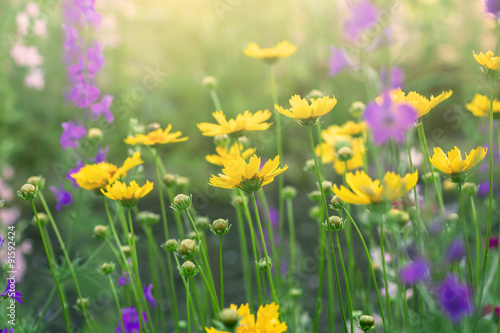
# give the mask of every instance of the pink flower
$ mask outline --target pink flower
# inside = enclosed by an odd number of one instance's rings
[[[11,55],[14,60],[18,66],[32,67],[36,67],[42,64],[43,60],[42,56],[38,52],[37,48],[33,46],[26,46],[20,43],[16,43],[11,50]]]
[[[31,69],[29,75],[25,78],[25,82],[24,82],[27,87],[29,87],[33,88],[37,90],[43,90],[45,86],[44,75],[40,68],[34,68],[36,69]]]
[[[26,14],[30,16],[30,17],[34,17],[38,16],[40,12],[40,8],[39,8],[38,4],[34,3],[35,2],[31,2],[27,4],[26,9]]]
[[[12,208],[8,208],[4,207],[4,208],[0,210],[0,221],[3,225],[8,226],[10,226],[16,223],[20,216],[20,210],[14,207]]]
[[[47,21],[44,19],[37,19],[34,23],[33,28],[33,32],[38,36],[42,37],[46,37],[47,33]]]
[[[100,94],[100,90],[96,86],[90,85],[85,82],[80,82],[75,85],[71,93],[71,98],[79,108],[87,108],[91,106],[93,102],[94,102],[98,99]]]
[[[18,13],[16,17],[17,31],[21,36],[23,36],[27,35],[29,27],[29,17],[26,13],[22,12],[20,13]]]

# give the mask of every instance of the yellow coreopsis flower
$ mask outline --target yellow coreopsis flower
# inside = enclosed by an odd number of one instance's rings
[[[480,94],[476,94],[473,99],[470,103],[466,104],[466,108],[471,111],[474,116],[481,117],[485,117],[489,116],[491,104],[490,106],[490,99],[486,96]],[[494,116],[500,116],[500,102],[496,98],[493,102],[493,110]]]
[[[286,116],[294,119],[302,125],[309,126],[316,124],[318,118],[330,112],[338,101],[333,97],[324,96],[316,99],[310,98],[311,105],[305,98],[302,98],[298,95],[293,95],[289,101],[291,108],[289,109],[285,109],[279,105],[275,105],[275,109],[282,114]]]
[[[337,143],[332,145],[326,142],[322,143],[315,148],[316,155],[321,157],[321,161],[325,164],[332,163],[338,175],[341,175],[345,173],[347,166],[347,170],[354,170],[363,167],[364,163],[365,147],[362,139],[358,138],[352,138],[340,136],[336,136],[339,140]],[[352,157],[347,162],[341,161],[338,157],[338,150],[343,147],[349,147],[352,152]]]
[[[258,308],[256,318],[250,311],[248,304],[242,305],[238,308],[235,304],[231,304],[231,309],[236,310],[240,319],[236,329],[236,333],[285,333],[288,327],[285,322],[280,322],[279,317],[279,305],[272,303]],[[225,331],[220,331],[213,328],[205,328],[206,333],[229,333]]]
[[[107,184],[111,184],[120,178],[126,176],[127,172],[134,167],[143,163],[139,152],[135,152],[132,157],[128,157],[120,168],[112,164],[104,162],[98,163],[99,164],[86,165],[80,169],[77,173],[72,174],[71,177],[75,179],[79,186],[85,189],[90,190],[104,188]]]
[[[452,95],[453,91],[450,90],[446,92],[443,91],[441,94],[435,97],[431,95],[429,99],[413,91],[409,92],[407,95],[399,88],[390,91],[389,93],[392,99],[396,103],[406,103],[414,107],[417,112],[417,117],[419,118],[425,115],[433,108],[438,104],[447,99]],[[383,100],[382,95],[376,98],[377,105],[378,103],[380,106]]]
[[[355,137],[360,137],[365,136],[367,127],[367,122],[363,121],[359,123],[351,121],[346,121],[342,126],[334,125],[328,127],[325,131],[325,135],[335,135]]]
[[[218,155],[213,154],[211,155],[206,155],[206,160],[210,163],[221,166],[223,165],[223,160],[227,159],[228,157],[235,158],[239,156],[246,160],[249,157],[255,153],[256,149],[254,148],[249,148],[243,151],[243,145],[237,142],[232,145],[228,151],[226,147],[219,147],[221,146],[215,148]]]
[[[223,174],[219,174],[219,176],[212,175],[209,184],[213,186],[229,189],[239,188],[248,193],[257,191],[263,186],[273,181],[275,177],[285,171],[289,167],[286,164],[283,168],[279,168],[280,160],[279,156],[277,156],[272,160],[268,160],[260,170],[261,159],[256,155],[252,155],[248,163],[240,156],[236,158],[228,158],[222,161],[224,167],[222,170]]]
[[[488,51],[485,55],[482,51],[478,56],[473,50],[473,55],[477,62],[481,65],[485,67],[490,70],[497,70],[499,66],[500,62],[500,57],[496,57],[492,51]]]
[[[247,110],[243,114],[239,114],[235,119],[231,119],[227,121],[225,116],[222,111],[217,111],[212,114],[218,123],[219,124],[205,123],[206,122],[197,124],[198,128],[202,131],[202,135],[207,136],[213,136],[225,134],[235,137],[241,136],[247,131],[267,130],[272,124],[265,122],[271,117],[271,113],[267,110],[260,110],[253,114]]]
[[[288,57],[295,53],[297,48],[292,44],[287,41],[284,41],[271,48],[261,48],[255,43],[249,43],[247,47],[244,51],[245,55],[255,58],[262,59],[270,63],[275,63],[278,59]]]
[[[188,140],[188,137],[181,138],[182,134],[180,131],[170,133],[172,126],[170,123],[165,130],[159,128],[150,132],[145,135],[143,134],[139,134],[134,137],[130,136],[124,140],[126,144],[132,145],[141,144],[146,145],[165,144],[169,143],[182,142]]]
[[[356,171],[355,175],[349,171],[346,176],[346,181],[350,188],[349,190],[342,184],[340,188],[334,185],[333,192],[344,201],[353,204],[377,204],[386,201],[394,201],[400,198],[416,185],[418,178],[418,170],[411,174],[407,174],[403,177],[392,172],[387,172],[384,177],[381,184],[380,180],[373,180],[363,171]]]
[[[148,194],[153,188],[153,183],[149,181],[145,182],[147,183],[141,187],[135,181],[131,181],[129,186],[125,183],[119,181],[115,181],[112,185],[106,185],[105,190],[101,188],[101,192],[107,197],[113,200],[119,201],[121,205],[127,207],[131,207],[135,205],[138,200]]]
[[[451,176],[452,181],[457,182],[463,182],[466,177],[465,173],[480,162],[485,156],[487,152],[487,149],[481,146],[471,150],[469,154],[465,153],[465,160],[463,160],[459,149],[455,146],[453,150],[448,151],[446,155],[440,147],[434,148],[434,152],[432,157],[429,157],[431,163],[441,171]]]

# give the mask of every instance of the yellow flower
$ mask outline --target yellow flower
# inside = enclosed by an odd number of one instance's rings
[[[478,56],[473,50],[473,55],[477,62],[488,69],[493,70],[497,70],[499,66],[500,61],[500,57],[495,57],[493,52],[489,51],[485,54],[484,55],[482,51]]]
[[[145,185],[141,187],[135,181],[131,181],[129,186],[125,183],[119,181],[115,181],[112,185],[106,185],[106,192],[103,188],[101,191],[105,196],[113,200],[120,201],[121,204],[126,207],[131,207],[136,204],[137,200],[147,195],[153,188],[153,182],[147,181]]]
[[[337,136],[338,141],[333,145],[326,142],[322,143],[315,148],[316,155],[321,157],[322,163],[327,164],[332,162],[337,174],[341,175],[344,174],[346,169],[346,162],[339,160],[337,156],[338,149],[344,147],[349,147],[352,151],[352,158],[347,161],[347,170],[352,170],[363,167],[364,163],[365,147],[362,139],[358,138],[353,139],[349,137]]]
[[[253,114],[247,110],[243,114],[239,114],[235,119],[231,119],[227,121],[225,116],[222,111],[217,111],[212,114],[218,123],[219,124],[205,123],[196,124],[201,131],[203,136],[213,136],[225,134],[231,135],[236,137],[243,135],[245,131],[249,131],[266,130],[273,124],[264,122],[271,117],[271,113],[267,110],[262,111],[258,111],[254,114]]]
[[[399,88],[390,91],[389,93],[393,101],[397,103],[406,103],[412,106],[416,109],[417,113],[417,117],[419,118],[425,115],[433,108],[438,104],[447,99],[452,95],[453,91],[450,90],[446,92],[443,91],[441,94],[435,97],[431,95],[430,99],[427,98],[413,91],[408,93],[407,95]],[[382,95],[376,98],[377,104],[381,105],[382,101]]]
[[[125,161],[122,167],[119,168],[113,164],[102,162],[97,164],[87,165],[83,167],[76,173],[70,176],[75,179],[79,186],[88,190],[92,190],[102,188],[109,184],[111,184],[120,178],[126,176],[127,172],[134,167],[143,163],[139,152],[135,152],[132,157],[128,157]]]
[[[296,46],[292,44],[287,41],[284,41],[271,48],[265,48],[261,49],[256,43],[250,43],[244,51],[245,55],[255,58],[262,59],[270,63],[275,63],[278,59],[288,57],[296,52]]]
[[[206,160],[210,163],[221,166],[223,165],[223,161],[229,157],[235,158],[239,156],[246,160],[250,156],[255,153],[256,149],[254,148],[249,148],[243,151],[243,145],[240,143],[235,143],[230,147],[229,152],[226,147],[216,147],[217,155],[213,154],[214,155],[206,155]]]
[[[376,204],[385,201],[395,201],[401,197],[416,185],[418,178],[418,170],[411,174],[407,174],[403,177],[392,172],[387,172],[384,177],[381,185],[379,180],[373,180],[363,171],[356,171],[355,175],[349,171],[346,176],[346,181],[351,190],[342,185],[339,189],[335,184],[333,190],[336,195],[346,202],[353,204]]]
[[[311,98],[311,104],[309,104],[307,100],[302,98],[298,95],[293,95],[289,101],[291,108],[289,109],[285,109],[279,105],[275,105],[275,109],[282,114],[286,116],[294,119],[302,125],[307,126],[311,126],[315,124],[318,118],[330,112],[337,103],[335,97],[329,98],[331,97],[326,96],[315,99]]]
[[[261,159],[256,155],[252,155],[248,163],[240,156],[234,159],[229,157],[222,161],[224,167],[222,170],[223,174],[219,174],[219,177],[212,175],[209,184],[213,186],[230,189],[239,188],[248,193],[257,191],[263,186],[273,181],[275,177],[285,171],[288,167],[286,164],[283,168],[279,168],[280,160],[279,156],[276,156],[274,160],[268,160],[264,165],[260,171],[259,170]]]
[[[257,318],[251,314],[248,304],[242,305],[238,308],[233,304],[231,304],[231,309],[237,310],[240,320],[236,328],[236,333],[285,333],[288,327],[285,322],[280,322],[279,317],[279,305],[272,303],[264,306],[260,306],[257,312]],[[229,333],[225,331],[220,331],[213,328],[205,328],[207,333]]]
[[[452,181],[461,182],[465,179],[465,175],[463,174],[479,163],[485,156],[487,152],[487,149],[481,146],[471,150],[469,154],[465,153],[465,160],[463,160],[459,149],[455,145],[454,149],[449,151],[445,154],[442,149],[438,147],[434,148],[434,152],[432,157],[429,157],[431,163],[441,171],[452,176]]]
[[[164,131],[160,128],[150,132],[146,135],[142,134],[139,134],[134,137],[130,136],[124,140],[126,144],[132,145],[141,144],[146,145],[165,144],[169,143],[182,142],[188,140],[188,137],[181,138],[182,133],[179,131],[172,133],[170,133],[172,126],[170,123]]]
[[[327,135],[336,135],[356,137],[360,137],[365,136],[367,127],[367,123],[363,121],[363,122],[358,123],[351,121],[346,121],[342,126],[334,125],[330,126],[325,130]]]
[[[476,94],[473,99],[470,103],[466,104],[466,108],[474,115],[478,117],[485,117],[489,116],[490,110],[490,100],[487,96]],[[495,116],[500,115],[500,102],[496,98],[493,102],[493,112]]]

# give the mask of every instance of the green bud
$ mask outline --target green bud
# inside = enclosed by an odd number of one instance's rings
[[[36,187],[41,190],[44,188],[45,184],[45,178],[41,176],[32,176],[27,179],[27,183],[32,185]]]
[[[244,146],[242,147],[248,147],[249,143],[249,139],[245,136],[239,136],[238,138],[238,142]]]
[[[302,293],[302,289],[298,288],[292,288],[289,290],[289,294],[293,299],[297,299],[301,297]]]
[[[187,233],[186,238],[196,241],[200,240],[199,239],[197,233],[195,231],[191,231]]]
[[[230,308],[224,308],[219,314],[219,318],[222,323],[227,327],[229,328],[233,328],[238,322],[238,311]]]
[[[172,252],[176,251],[179,247],[179,244],[177,240],[173,239],[169,239],[162,245],[163,249],[168,252]]]
[[[323,181],[322,184],[322,186],[326,194],[330,193],[331,192],[333,187],[333,183],[329,181]]]
[[[137,218],[139,223],[141,224],[148,225],[153,225],[157,224],[160,220],[160,215],[149,211],[142,211],[137,214]]]
[[[99,239],[103,239],[107,236],[108,232],[108,227],[103,225],[98,225],[94,227],[93,234],[94,238]]]
[[[357,102],[353,102],[349,110],[350,113],[356,118],[360,117],[364,112],[366,108],[366,105],[363,103],[359,101],[355,101]]]
[[[351,148],[349,147],[341,147],[337,152],[337,158],[341,161],[345,162],[350,160],[353,156],[353,152]]]
[[[313,206],[309,211],[309,216],[314,219],[322,219],[323,217],[323,212],[321,207],[319,206]]]
[[[308,195],[309,199],[314,202],[318,202],[321,201],[322,197],[321,191],[316,190],[311,192]]]
[[[188,260],[194,257],[197,251],[197,245],[195,241],[191,239],[185,239],[183,240],[182,240],[178,248],[178,252],[184,259]]]
[[[37,195],[38,188],[31,184],[26,184],[21,187],[21,188],[17,193],[19,197],[23,199],[28,201],[34,199]]]
[[[204,216],[197,216],[195,222],[196,225],[198,229],[202,230],[200,231],[206,230],[209,226],[210,222],[208,217]]]
[[[422,179],[425,183],[429,184],[433,182],[432,173],[430,172],[427,173],[422,175],[421,177]],[[434,177],[435,177],[438,182],[439,180],[439,173],[438,175],[435,171],[434,173]]]
[[[290,186],[287,186],[283,188],[283,197],[286,199],[291,199],[295,197],[297,193],[297,191],[294,187]]]
[[[314,173],[315,171],[315,163],[313,159],[308,159],[310,160],[307,160],[305,165],[303,169],[306,172],[310,173]]]
[[[0,210],[4,207],[5,203],[5,200],[3,199],[1,200],[0,201]]]
[[[334,210],[338,211],[342,209],[344,205],[344,203],[342,199],[336,195],[331,199],[330,206],[330,208]]]
[[[197,267],[194,263],[190,261],[187,261],[183,263],[179,270],[180,274],[184,276],[189,277],[195,276],[198,272],[198,268]]]
[[[131,251],[130,246],[126,245],[123,246],[122,245],[120,249],[126,257],[130,257],[131,253]]]
[[[170,188],[175,186],[177,185],[176,180],[176,176],[172,174],[165,174],[163,178],[163,183],[164,183],[166,187]]]
[[[94,143],[98,143],[102,141],[103,137],[103,131],[98,128],[90,128],[88,132],[87,137],[89,140],[90,141]]]
[[[248,202],[248,198],[247,197],[237,196],[235,197],[233,197],[231,204],[235,207],[240,207],[244,205],[244,204]]]
[[[449,223],[455,223],[459,221],[460,219],[460,217],[455,213],[451,213],[446,216],[446,222]]]
[[[38,221],[36,216],[33,216],[32,221],[32,223],[36,225],[39,222],[40,223],[42,227],[46,225],[49,221],[47,214],[43,213],[44,212],[40,212],[36,215],[38,215]]]
[[[177,176],[176,181],[177,186],[179,189],[183,189],[187,187],[189,184],[189,179],[186,177],[181,176]]]
[[[442,183],[443,190],[446,192],[450,192],[452,193],[457,191],[458,189],[458,185],[455,183],[447,179],[444,179]]]
[[[230,228],[230,225],[228,225],[228,220],[220,219],[216,219],[218,220],[213,221],[212,225],[209,226],[211,231],[216,235],[220,236],[224,235],[228,233]]]
[[[192,195],[188,196],[184,194],[179,194],[174,198],[174,202],[170,207],[175,210],[179,212],[181,212],[187,209],[191,206],[192,200]]]
[[[202,81],[202,85],[206,88],[210,90],[217,88],[218,83],[216,78],[211,76],[205,76]]]
[[[87,298],[78,298],[76,302],[75,307],[76,309],[82,311],[88,308],[89,304],[89,299]]]
[[[371,316],[365,315],[363,315],[359,317],[358,321],[359,325],[359,328],[365,332],[369,330],[374,328],[375,323],[375,319]]]
[[[343,219],[338,216],[337,216],[334,215],[329,217],[328,221],[325,221],[323,224],[324,228],[328,231],[332,232],[333,231],[339,231],[343,229],[345,225],[345,221]]]
[[[469,182],[467,182],[462,185],[462,189],[465,195],[471,196],[475,196],[477,194],[478,188],[476,184]]]
[[[108,275],[114,272],[115,268],[115,264],[112,262],[107,262],[109,263],[104,263],[100,266],[100,270],[103,275]]]
[[[267,270],[267,263],[265,259],[266,258],[261,258],[257,263],[258,268],[264,271]],[[268,257],[269,262],[269,266],[272,267],[272,263],[271,258]]]
[[[221,134],[223,135],[218,135],[214,136],[214,144],[218,147],[224,147],[230,144],[231,142],[231,138],[226,134]]]
[[[305,96],[306,101],[307,100],[320,98],[324,96],[324,93],[319,90],[315,89],[311,91]]]
[[[390,224],[397,224],[402,227],[404,227],[410,220],[410,216],[407,212],[392,208],[387,214],[386,217],[386,222]]]

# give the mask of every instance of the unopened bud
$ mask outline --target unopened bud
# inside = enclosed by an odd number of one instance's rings
[[[176,176],[172,174],[165,174],[163,178],[163,182],[166,186],[167,187],[172,187],[176,186]]]
[[[202,230],[202,231],[207,229],[210,223],[210,221],[208,217],[204,216],[197,216],[195,222],[198,229]]]
[[[327,194],[332,191],[333,186],[332,182],[328,181],[323,181],[322,184],[322,186],[326,194]]]
[[[183,240],[182,240],[178,248],[178,252],[184,257],[186,258],[190,258],[194,257],[195,254],[197,249],[197,246],[195,241],[191,239],[185,239]]]
[[[196,265],[192,262],[191,261],[187,261],[183,263],[180,269],[180,271],[181,275],[189,277],[196,275],[198,273],[198,269]]]
[[[232,203],[233,206],[238,207],[242,206],[248,201],[247,197],[237,196],[233,198],[231,203]]]
[[[131,251],[130,246],[126,245],[125,246],[121,246],[120,250],[121,250],[126,257],[130,257],[131,253]]]
[[[359,101],[357,101],[352,103],[350,108],[349,111],[352,115],[356,118],[360,117],[364,112],[366,108],[366,105],[363,103]]]
[[[317,202],[321,201],[322,197],[322,195],[320,191],[316,190],[309,193],[308,196],[311,201]]]
[[[363,315],[359,317],[359,325],[361,330],[365,332],[373,328],[375,323],[375,319],[371,316],[365,315]]]
[[[336,195],[331,199],[330,204],[330,208],[337,211],[342,209],[344,204],[343,200],[339,197]]]
[[[315,89],[314,89],[307,94],[305,98],[308,100],[312,99],[316,99],[324,96],[324,93],[322,91]]]
[[[187,209],[191,206],[192,198],[191,196],[188,196],[184,194],[179,194],[174,198],[174,202],[171,206],[171,208],[179,212],[183,211]]]
[[[305,171],[311,173],[315,172],[315,163],[313,159],[308,159],[310,160],[307,160],[303,169]]]
[[[350,160],[351,158],[352,160],[353,153],[352,149],[349,147],[341,147],[337,152],[337,158],[341,161],[345,162]]]
[[[47,214],[43,213],[44,212],[39,212],[38,214],[37,212],[38,218],[38,222],[37,220],[37,216],[33,216],[32,222],[33,224],[37,224],[39,222],[42,227],[46,225],[49,221]]]
[[[231,329],[233,327],[237,324],[238,320],[238,311],[230,308],[224,308],[219,314],[220,321],[226,326]]]
[[[32,176],[27,179],[27,183],[32,185],[36,187],[38,187],[39,190],[41,190],[44,188],[45,182],[45,178],[41,176]]]
[[[205,76],[202,81],[202,85],[207,89],[212,90],[210,89],[214,89],[217,87],[218,83],[216,78],[212,76]]]
[[[83,311],[88,308],[89,304],[89,302],[88,298],[78,298],[76,302],[75,306],[78,310]]]
[[[283,188],[283,197],[286,199],[291,199],[295,197],[297,193],[297,191],[294,187],[288,186],[287,186]]]
[[[99,239],[103,239],[107,236],[108,232],[108,227],[103,225],[98,225],[94,227],[93,234],[94,238]]]
[[[451,213],[446,216],[446,222],[450,223],[454,223],[459,221],[460,218],[459,217],[456,213]]]
[[[179,244],[177,240],[173,239],[170,239],[166,241],[162,246],[165,251],[170,252],[176,251],[179,247]]]
[[[17,191],[18,196],[25,200],[31,200],[35,198],[37,194],[37,189],[34,185],[30,184],[24,184],[18,192]]]
[[[87,135],[88,139],[92,142],[97,143],[101,142],[103,138],[103,131],[98,128],[90,128]]]
[[[160,220],[160,215],[149,211],[142,211],[137,214],[138,223],[146,225],[153,225],[157,224]]]
[[[230,225],[228,225],[228,221],[223,219],[218,219],[214,221],[210,227],[211,231],[216,235],[220,236],[224,235],[228,233],[230,228]]]
[[[107,262],[109,263],[104,263],[100,266],[100,270],[102,274],[107,275],[108,275],[114,272],[115,268],[115,264],[112,262]]]
[[[476,195],[478,190],[478,188],[476,184],[469,182],[467,182],[462,185],[462,189],[465,195],[472,196]]]
[[[216,135],[214,138],[214,142],[216,146],[220,147],[224,147],[230,143],[231,141],[230,137],[226,134],[221,134],[223,135]]]
[[[455,183],[447,179],[445,179],[442,184],[443,186],[443,190],[446,192],[454,192],[458,190],[458,185]]]

